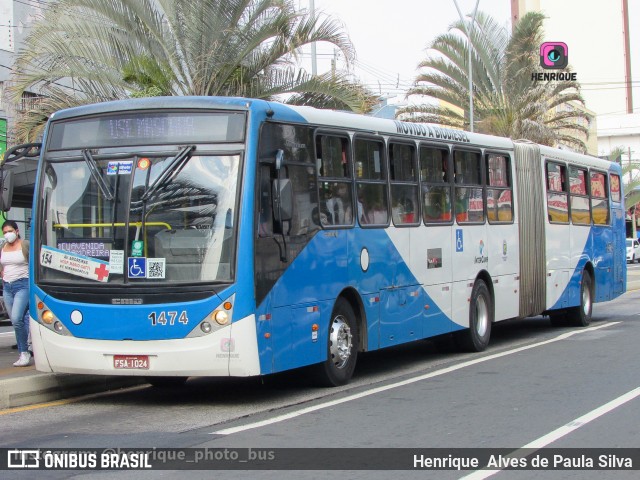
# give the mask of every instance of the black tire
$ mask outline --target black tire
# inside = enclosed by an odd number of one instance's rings
[[[189,377],[147,377],[146,381],[155,388],[162,389],[168,389],[182,387]]]
[[[582,278],[580,292],[580,305],[567,310],[567,317],[570,324],[576,326],[586,327],[591,323],[593,302],[593,283],[591,275],[588,271],[584,270],[582,274]]]
[[[327,360],[319,364],[313,366],[313,371],[315,383],[320,386],[333,387],[347,384],[352,377],[356,364],[359,347],[359,332],[355,316],[349,303],[343,298],[338,298],[332,311],[327,340]]]
[[[485,282],[479,279],[475,284],[471,294],[469,310],[469,328],[455,333],[456,342],[461,349],[466,351],[477,352],[485,350],[489,343],[494,314],[493,304],[490,292]]]

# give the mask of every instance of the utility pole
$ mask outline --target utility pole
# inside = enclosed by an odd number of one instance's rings
[[[469,88],[469,122],[470,132],[474,133],[474,123],[473,92],[473,84],[472,61],[472,35],[474,30],[476,14],[480,0],[476,1],[475,8],[473,12],[470,30],[467,28],[464,17],[456,0],[453,1],[458,11],[464,30],[468,37],[468,66]]]
[[[636,214],[636,205],[633,205],[631,209],[632,225],[632,238],[637,239],[637,228],[636,221],[637,223]],[[633,182],[633,169],[631,166],[632,164],[631,149],[632,148],[628,147],[629,171],[630,178],[629,179],[629,183]],[[622,165],[622,159],[621,162]]]
[[[316,43],[312,42],[311,46],[312,68],[312,75],[315,76],[317,75],[317,68],[316,47]],[[315,7],[314,0],[309,0],[309,5],[310,11],[312,18],[315,18]]]

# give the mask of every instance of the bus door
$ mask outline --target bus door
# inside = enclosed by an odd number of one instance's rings
[[[484,200],[483,171],[480,152],[454,149],[454,216],[455,220],[453,240],[453,265],[452,320],[457,324],[463,327],[469,327],[469,304],[466,300],[470,297],[478,272],[489,269],[489,247],[488,243]]]
[[[614,276],[613,297],[623,294],[626,288],[626,225],[624,206],[623,207],[620,185],[620,175],[611,173],[609,177],[610,187],[611,223],[613,230],[613,246],[614,250],[613,259]]]

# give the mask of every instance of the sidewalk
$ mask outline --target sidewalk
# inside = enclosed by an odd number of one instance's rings
[[[118,389],[142,383],[139,378],[116,376],[108,376],[44,373],[38,372],[33,364],[27,367],[13,367],[13,363],[18,359],[18,352],[10,347],[15,344],[15,337],[12,329],[2,329],[7,331],[0,334],[0,410],[9,408],[25,406],[43,402],[48,402],[88,394]],[[0,325],[10,325],[3,317],[0,321]]]

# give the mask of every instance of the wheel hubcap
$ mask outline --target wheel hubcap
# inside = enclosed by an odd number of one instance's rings
[[[338,315],[333,319],[329,338],[330,342],[330,353],[332,361],[337,369],[343,368],[347,363],[351,355],[352,343],[352,336],[350,328],[342,315]]]
[[[479,296],[476,302],[476,329],[477,333],[480,337],[484,337],[487,331],[488,327],[489,319],[489,315],[486,301],[483,296]]]
[[[582,297],[583,309],[585,315],[587,316],[590,314],[591,308],[591,293],[589,288],[584,288],[582,293]]]

